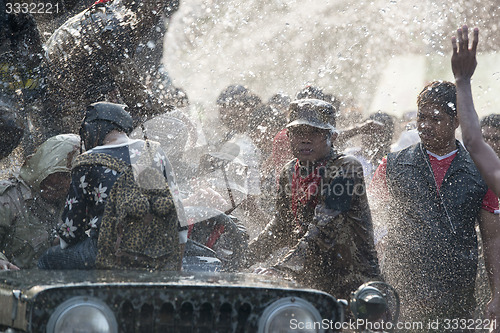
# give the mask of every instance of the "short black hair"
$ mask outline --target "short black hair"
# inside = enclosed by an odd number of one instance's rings
[[[268,105],[280,107],[287,109],[289,105],[291,101],[291,97],[283,93],[275,93],[268,101]]]
[[[425,86],[418,96],[417,100],[417,104],[419,109],[426,106],[433,105],[437,106],[443,110],[452,117],[457,117],[457,111],[456,86],[452,82],[446,81],[433,81]]]
[[[295,99],[314,99],[325,100],[325,93],[319,88],[314,86],[308,85],[305,87],[300,91],[296,94]]]
[[[500,114],[491,114],[482,118],[480,122],[480,126],[483,127],[487,126],[497,128],[497,129],[500,128]]]
[[[278,129],[278,131],[282,129],[286,126],[287,121],[285,115],[273,106],[269,105],[262,105],[254,110],[251,115],[249,121],[249,128],[252,132],[258,130],[258,127],[264,124],[268,127],[272,129]]]
[[[331,104],[336,112],[337,116],[340,110],[341,103],[339,99],[333,95],[325,92],[320,88],[310,85],[308,85],[296,94],[295,99],[317,99],[322,100]]]
[[[241,85],[230,85],[221,92],[217,99],[216,104],[219,106],[231,107],[242,108],[247,108],[252,109],[258,107],[262,102],[261,98],[252,92],[247,88]]]
[[[386,136],[388,139],[392,139],[394,132],[394,121],[393,117],[386,113],[379,111],[378,112],[370,114],[368,118],[368,119],[376,121],[382,123],[384,126],[385,132],[384,132]]]

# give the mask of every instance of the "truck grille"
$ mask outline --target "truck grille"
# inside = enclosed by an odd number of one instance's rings
[[[150,304],[143,304],[139,309],[135,309],[131,302],[126,301],[123,305],[121,311],[121,319],[119,319],[120,331],[125,333],[142,332],[160,332],[199,333],[216,332],[224,333],[235,332],[245,332],[244,328],[249,326],[247,322],[249,316],[251,312],[251,305],[247,303],[243,304],[237,309],[233,309],[232,305],[228,303],[222,303],[219,308],[214,308],[213,304],[205,303],[199,305],[188,301],[183,303],[178,307],[171,303],[163,303],[156,311],[154,306]]]
[[[34,332],[45,332],[46,325],[49,317],[57,305],[74,296],[86,295],[100,299],[106,303],[115,314],[119,327],[119,332],[128,333],[160,332],[203,333],[257,332],[259,319],[267,306],[280,298],[293,296],[300,297],[308,301],[316,306],[324,318],[339,319],[339,313],[324,313],[324,309],[337,308],[331,297],[326,294],[300,290],[282,289],[271,289],[216,286],[212,287],[174,286],[155,287],[119,286],[109,286],[90,289],[72,288],[67,286],[63,289],[49,289],[42,292],[36,297],[32,327]]]

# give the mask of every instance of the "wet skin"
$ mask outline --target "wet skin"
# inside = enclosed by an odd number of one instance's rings
[[[453,117],[447,113],[438,106],[434,105],[428,105],[419,109],[417,116],[417,127],[420,138],[424,147],[428,150],[434,153],[442,156],[456,149],[455,140],[455,131],[459,125],[457,117]]]
[[[306,125],[301,125],[288,128],[288,135],[290,140],[290,144],[293,155],[302,162],[313,162],[325,158],[329,154],[331,147],[331,142],[329,130],[322,129]]]

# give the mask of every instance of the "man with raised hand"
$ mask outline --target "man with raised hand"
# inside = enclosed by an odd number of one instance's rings
[[[370,184],[371,203],[377,226],[382,226],[386,232],[378,244],[384,280],[397,289],[401,298],[401,319],[407,322],[441,322],[436,332],[443,332],[453,318],[472,320],[475,306],[474,294],[478,260],[478,247],[475,226],[478,221],[483,239],[485,260],[494,297],[487,307],[488,317],[495,317],[500,299],[496,293],[500,285],[497,259],[495,258],[500,251],[500,240],[497,235],[500,222],[494,211],[498,209],[498,200],[493,192],[489,190],[465,148],[455,138],[455,132],[459,125],[456,107],[456,87],[452,82],[434,81],[425,86],[417,98],[417,127],[421,142],[400,151],[388,154],[382,161]],[[469,332],[466,328],[460,332]]]
[[[486,143],[482,135],[479,119],[474,107],[471,86],[471,78],[477,66],[476,56],[479,32],[478,28],[473,29],[473,42],[469,49],[468,27],[465,25],[457,30],[457,36],[452,38],[453,54],[451,60],[452,68],[456,83],[457,91],[457,107],[459,122],[461,126],[463,141],[477,167],[488,186],[496,195],[500,196],[500,160],[492,147]],[[491,225],[491,234],[487,232],[484,240],[485,250],[485,257],[492,296],[492,300],[487,305],[487,315],[492,319],[498,319],[500,312],[500,268],[498,256],[498,251],[494,252],[490,250],[495,248],[495,244],[500,243],[499,226]]]

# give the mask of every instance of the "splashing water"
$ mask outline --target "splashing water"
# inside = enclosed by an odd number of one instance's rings
[[[465,1],[399,1],[379,0],[369,1],[311,0],[307,1],[259,0],[242,1],[184,0],[171,23],[166,37],[164,62],[176,84],[186,89],[192,101],[213,102],[220,91],[229,84],[243,83],[266,99],[279,90],[293,95],[307,83],[321,86],[347,103],[354,102],[370,113],[379,109],[399,115],[416,107],[416,96],[426,82],[436,79],[452,80],[450,63],[451,47],[450,38],[463,23],[481,28],[479,51],[488,52],[478,58],[486,64],[480,64],[475,75],[477,86],[482,82],[482,89],[474,89],[479,113],[492,112],[487,106],[497,102],[490,89],[494,87],[500,89],[500,81],[490,76],[500,69],[492,70],[499,46],[497,34],[499,9],[495,2]]]

